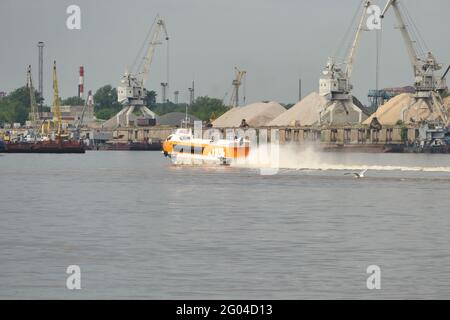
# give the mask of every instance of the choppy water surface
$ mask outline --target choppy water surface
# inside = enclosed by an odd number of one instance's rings
[[[84,155],[0,155],[0,298],[151,298],[155,299],[238,298],[256,299],[263,298],[450,298],[450,155],[367,154],[326,154],[318,161],[314,155],[304,155],[306,162],[297,154],[295,161],[274,175],[261,175],[258,168],[173,166],[157,152],[89,152]],[[82,276],[82,290],[66,290],[66,267],[79,264]],[[370,264],[381,267],[381,290],[368,290],[366,269]],[[365,179],[355,179],[343,173],[369,167]]]

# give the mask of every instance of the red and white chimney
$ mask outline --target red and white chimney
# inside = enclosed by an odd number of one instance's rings
[[[78,94],[80,98],[84,98],[84,67],[82,66],[80,66],[79,71],[79,81],[78,90]]]

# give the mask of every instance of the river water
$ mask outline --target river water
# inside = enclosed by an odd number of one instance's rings
[[[174,166],[158,152],[89,152],[83,155],[0,154],[0,298],[38,298],[91,299],[96,298],[213,299],[404,298],[450,298],[450,156],[414,154],[295,154],[296,160],[272,175],[262,174],[256,166],[235,167]],[[66,284],[68,265],[78,265],[81,270],[81,290],[67,290]],[[380,266],[381,289],[368,290],[366,268],[371,265]],[[345,173],[369,167],[363,179],[356,179]]]

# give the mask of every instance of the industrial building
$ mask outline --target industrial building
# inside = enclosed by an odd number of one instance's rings
[[[181,112],[171,112],[157,117],[157,124],[163,126],[168,126],[179,127],[187,124],[188,126],[192,126],[194,125],[194,121],[200,121],[200,119],[192,115]]]
[[[380,90],[376,89],[369,90],[368,94],[369,106],[371,113],[375,112],[379,106],[384,104],[392,98],[400,94],[405,93],[415,93],[415,88],[412,86],[405,86],[403,87],[384,88]]]

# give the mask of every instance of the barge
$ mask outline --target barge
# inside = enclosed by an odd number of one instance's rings
[[[85,153],[85,148],[82,142],[73,140],[57,140],[55,141],[47,141],[25,142],[5,142],[3,153],[81,153]]]

